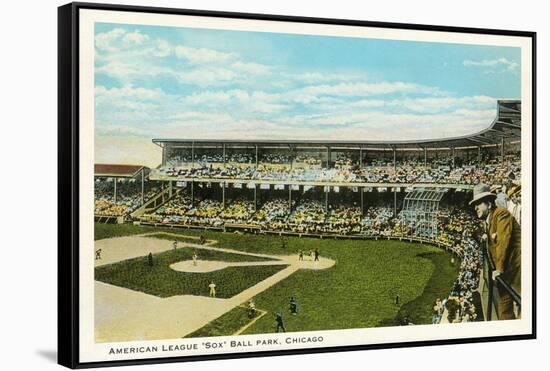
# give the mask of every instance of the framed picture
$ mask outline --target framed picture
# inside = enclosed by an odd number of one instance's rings
[[[59,7],[59,363],[72,368],[183,361],[536,338],[535,258],[535,40],[535,32],[480,29],[176,9],[73,3]]]

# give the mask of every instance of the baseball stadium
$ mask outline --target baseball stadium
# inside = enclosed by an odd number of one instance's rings
[[[495,119],[485,129],[471,135],[433,140],[380,141],[357,137],[357,141],[253,140],[158,138],[151,140],[163,151],[158,165],[95,164],[95,336],[97,342],[125,341],[310,331],[499,320],[496,305],[501,294],[511,295],[517,316],[521,307],[521,293],[502,277],[491,280],[494,264],[486,253],[482,226],[470,204],[476,184],[484,183],[496,197],[497,206],[506,208],[521,225],[521,102],[517,100],[498,100]]]

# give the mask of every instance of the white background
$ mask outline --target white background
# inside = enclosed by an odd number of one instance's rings
[[[5,370],[40,370],[61,369],[56,363],[56,324],[57,188],[57,8],[63,1],[43,0],[39,1],[4,2],[1,11],[0,90],[1,94],[0,129],[0,229],[2,237],[0,241],[0,311],[2,322],[0,329],[0,367]],[[550,348],[548,321],[545,316],[548,311],[548,301],[544,291],[549,280],[543,262],[548,260],[544,227],[548,219],[541,211],[549,206],[543,185],[548,183],[548,173],[544,169],[548,154],[545,102],[548,76],[544,67],[549,65],[549,33],[548,18],[542,1],[465,0],[449,2],[441,1],[380,1],[374,2],[343,0],[325,2],[288,0],[248,1],[244,0],[120,1],[127,4],[319,17],[534,31],[538,32],[538,163],[538,224],[540,232],[538,238],[538,340],[530,341],[475,344],[277,357],[144,366],[156,370],[207,370],[223,367],[225,371],[246,369],[271,370],[310,369],[393,369],[424,370],[428,369],[461,370],[516,370],[528,367],[541,368],[535,363],[549,358],[543,356]],[[126,369],[139,369],[135,366]]]

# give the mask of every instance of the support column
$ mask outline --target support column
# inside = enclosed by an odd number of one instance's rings
[[[393,161],[394,173],[396,170],[396,150],[394,146],[393,148]]]
[[[257,210],[257,184],[255,184],[254,187],[254,209],[256,213]]]
[[[162,147],[162,166],[160,167],[165,167],[166,163],[166,147],[164,144]]]
[[[226,184],[227,183],[224,182],[220,183],[222,186],[222,208],[225,209],[225,189]]]
[[[364,187],[359,187],[360,197],[360,202],[361,212],[362,218],[364,215]]]
[[[478,166],[481,166],[481,146],[478,146]]]
[[[165,200],[165,192],[164,194],[165,183],[166,182],[162,181],[161,186],[162,201],[164,204]]]
[[[361,169],[363,166],[363,153],[362,148],[360,148],[359,153],[359,165]]]
[[[142,206],[145,202],[144,197],[144,168],[142,168],[141,173],[141,204]]]
[[[288,202],[289,210],[289,214],[291,213],[292,209],[292,189],[291,185],[288,185],[289,195],[289,204]]]
[[[225,169],[226,161],[226,145],[227,144],[223,143],[223,163]]]
[[[194,206],[194,181],[189,182],[191,183],[191,188],[190,186],[191,194],[191,206]]]
[[[191,158],[192,156],[192,168],[194,168],[194,163],[195,159],[194,152],[194,142],[192,142],[191,153],[192,153]]]
[[[326,166],[328,170],[330,167],[330,158],[331,156],[330,147],[327,147],[327,162]]]
[[[504,144],[504,138],[505,137],[501,138],[501,163],[503,166],[505,157]]]
[[[115,205],[117,201],[117,186],[118,178],[114,178],[114,201]]]
[[[330,186],[326,186],[325,193],[325,213],[328,213],[328,206],[329,196]]]
[[[397,198],[396,189],[394,186],[394,193],[393,191],[394,195],[394,217],[397,217]]]
[[[169,184],[169,196],[171,199],[173,192],[173,183],[170,179]]]
[[[456,148],[452,147],[452,167],[454,170],[455,166],[455,149]]]
[[[258,167],[258,145],[255,145],[255,166],[257,170]]]
[[[426,169],[427,165],[427,147],[424,147],[424,166]]]

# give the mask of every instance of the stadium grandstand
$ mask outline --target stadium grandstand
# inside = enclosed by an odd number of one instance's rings
[[[475,134],[451,138],[402,141],[337,141],[153,139],[153,143],[162,148],[162,163],[154,170],[141,166],[111,165],[95,165],[95,221],[119,222],[187,228],[202,228],[227,231],[236,230],[252,233],[329,238],[400,239],[432,244],[446,248],[461,260],[460,274],[451,293],[472,303],[475,291],[481,288],[483,313],[469,313],[470,319],[492,319],[495,315],[495,295],[490,278],[490,262],[483,258],[482,240],[478,240],[480,226],[468,205],[473,187],[480,182],[490,185],[495,193],[504,195],[514,216],[520,223],[521,187],[521,101],[499,100],[497,106],[497,115],[489,127]],[[521,298],[514,292],[514,299],[519,306]]]
[[[124,222],[126,216],[141,206],[153,196],[157,191],[148,180],[150,169],[144,166],[136,165],[100,164],[95,164],[94,169],[94,213],[96,222]]]

